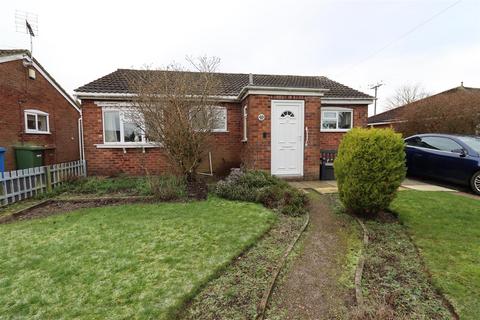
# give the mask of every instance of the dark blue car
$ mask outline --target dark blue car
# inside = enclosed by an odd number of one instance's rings
[[[406,138],[406,158],[408,174],[427,177],[464,185],[469,185],[475,194],[480,194],[480,138],[475,136],[469,136],[438,134],[420,134]]]

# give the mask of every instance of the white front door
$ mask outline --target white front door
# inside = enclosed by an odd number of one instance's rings
[[[303,176],[304,146],[304,100],[272,100],[271,111],[271,174],[279,176]]]

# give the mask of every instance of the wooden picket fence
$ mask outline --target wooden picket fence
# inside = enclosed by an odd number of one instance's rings
[[[66,181],[75,177],[81,177],[86,176],[86,164],[84,160],[70,162],[19,170],[0,173],[0,206],[6,205],[44,193],[52,190]]]

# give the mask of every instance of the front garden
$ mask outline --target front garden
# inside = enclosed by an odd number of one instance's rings
[[[480,218],[480,204],[478,199],[473,199],[450,193],[439,192],[402,191],[392,205],[392,210],[398,214],[400,220],[406,227],[408,232],[417,246],[435,285],[452,304],[461,319],[477,319],[480,312]]]
[[[259,299],[269,284],[271,271],[289,243],[297,234],[305,218],[297,213],[304,213],[306,200],[303,194],[277,179],[261,172],[237,173],[236,182],[222,188],[224,195],[212,186],[212,192],[207,201],[192,201],[188,199],[184,180],[174,177],[133,178],[129,177],[83,179],[72,181],[42,197],[2,209],[0,213],[0,248],[2,277],[0,281],[0,314],[8,318],[133,318],[156,318],[160,319],[209,317],[213,314],[238,316],[248,314],[254,317]],[[238,185],[249,188],[250,199],[235,196],[233,190]],[[210,291],[211,308],[204,308],[204,286]],[[227,309],[220,303],[219,298],[236,301],[242,298],[242,303],[230,303]],[[20,214],[14,212],[39,203]],[[243,273],[241,286],[238,280],[238,273]],[[233,200],[221,199],[216,193]],[[289,201],[282,199],[287,194]]]
[[[9,318],[147,318],[171,318],[183,305],[191,297],[235,257],[254,242],[275,223],[276,217],[272,212],[256,204],[227,201],[212,196],[208,201],[184,203],[142,204],[88,208],[62,215],[10,224],[0,226],[0,250],[2,275],[0,289],[0,315]]]

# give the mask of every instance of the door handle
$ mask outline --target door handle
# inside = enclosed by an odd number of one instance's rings
[[[308,146],[309,136],[309,132],[308,127],[305,127],[305,136],[306,134],[305,141],[305,146]]]

